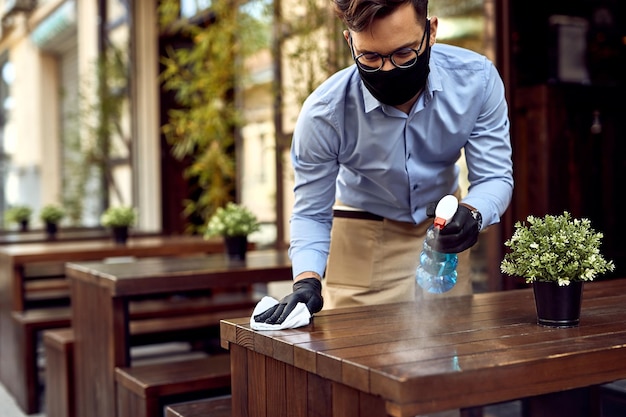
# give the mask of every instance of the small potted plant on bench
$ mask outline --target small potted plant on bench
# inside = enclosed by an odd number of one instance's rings
[[[26,205],[16,205],[6,210],[5,215],[5,219],[9,224],[13,223],[17,223],[19,226],[21,231],[27,231],[29,227],[29,224],[32,213],[32,208]]]
[[[65,216],[65,210],[61,206],[54,204],[48,204],[43,207],[40,212],[40,218],[44,223],[46,228],[46,232],[49,238],[54,239],[58,230],[58,226],[61,221]]]
[[[205,238],[219,236],[223,237],[227,255],[230,260],[245,260],[248,242],[248,235],[261,229],[257,217],[250,210],[243,206],[232,202],[228,202],[225,207],[219,207],[211,217],[207,223],[204,234]]]
[[[113,235],[114,241],[119,244],[125,244],[128,238],[128,232],[130,227],[134,225],[137,219],[137,214],[135,208],[130,206],[118,206],[114,207],[109,207],[102,215],[100,221],[103,226],[111,228]]]

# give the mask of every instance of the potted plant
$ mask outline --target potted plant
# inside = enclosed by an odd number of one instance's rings
[[[515,231],[511,238],[504,243],[509,249],[501,263],[501,271],[509,275],[521,277],[528,283],[533,285],[539,324],[556,327],[570,327],[578,325],[579,321],[583,282],[592,280],[599,275],[614,270],[614,262],[606,260],[600,252],[600,246],[603,234],[595,231],[588,219],[575,219],[566,211],[560,215],[546,215],[542,217],[528,216],[525,222],[518,222],[514,225]],[[573,301],[569,306],[568,301]]]
[[[206,226],[204,236],[208,238],[222,235],[229,258],[235,260],[244,260],[247,253],[248,235],[260,229],[260,224],[257,218],[250,210],[243,206],[229,201],[226,206],[217,208],[215,212],[210,218]]]
[[[40,212],[40,219],[44,222],[46,229],[47,234],[52,238],[55,237],[58,229],[58,225],[65,216],[65,210],[58,205],[54,204],[48,204],[43,207]]]
[[[118,206],[114,207],[109,207],[102,215],[100,219],[101,224],[105,227],[110,227],[112,230],[114,239],[116,243],[125,244],[127,240],[129,228],[134,225],[137,219],[137,214],[134,207],[126,206]]]
[[[20,226],[20,230],[24,231],[28,230],[29,223],[32,212],[32,208],[26,205],[16,205],[6,210],[5,215],[5,220],[9,223],[16,223]]]

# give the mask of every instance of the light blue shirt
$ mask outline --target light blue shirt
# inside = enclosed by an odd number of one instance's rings
[[[397,221],[420,223],[426,219],[425,205],[457,190],[459,170],[456,164],[463,148],[468,169],[469,190],[464,202],[478,209],[483,219],[483,228],[498,222],[511,201],[513,183],[508,114],[503,83],[494,65],[483,56],[471,51],[444,44],[436,44],[432,47],[427,87],[408,114],[377,101],[364,86],[355,64],[334,74],[312,93],[303,105],[294,131],[291,154],[295,175],[295,200],[291,222],[291,241],[289,250],[295,276],[302,272],[313,271],[323,276],[328,256],[333,205],[336,199],[347,205]]]

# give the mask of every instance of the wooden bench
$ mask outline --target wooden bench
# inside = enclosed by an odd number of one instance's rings
[[[74,401],[74,331],[70,328],[61,328],[63,329],[47,330],[43,332],[43,340],[46,362],[45,385],[46,417],[76,417]]]
[[[31,414],[39,410],[39,381],[37,361],[38,357],[38,339],[40,332],[49,329],[69,327],[71,320],[69,307],[57,307],[56,308],[36,309],[19,312],[15,312],[11,314],[14,325],[14,344],[16,351],[11,357],[15,357],[18,362],[16,367],[21,371],[13,375],[12,385],[14,389],[11,393],[15,398],[16,402]]]
[[[221,397],[216,397],[170,405],[165,407],[165,417],[232,417],[232,396],[223,396]]]
[[[599,389],[600,417],[623,417],[626,413],[626,380],[622,379],[611,383],[601,385]]]
[[[25,299],[26,309],[55,306],[68,306],[70,302],[68,280],[64,277],[49,278],[34,280],[29,280],[25,281]]]
[[[37,399],[28,399],[30,390],[25,386],[26,378],[31,378],[23,366],[24,344],[18,345],[16,334],[21,338],[30,329],[37,325],[33,322],[16,329],[20,322],[29,321],[31,316],[13,316],[15,312],[28,314],[29,310],[35,310],[70,306],[69,279],[66,278],[65,269],[67,263],[83,261],[119,263],[123,261],[139,258],[168,257],[173,259],[180,258],[204,258],[206,253],[223,252],[223,242],[206,240],[199,236],[154,236],[138,239],[132,239],[128,245],[114,245],[110,238],[85,241],[34,242],[12,245],[0,245],[0,287],[4,288],[0,293],[0,352],[2,356],[0,362],[0,380],[7,390],[14,398],[18,406],[27,414],[38,412]],[[112,369],[109,378],[113,375]]]
[[[24,305],[22,310],[60,306],[69,306],[70,302],[69,287],[68,281],[65,276],[64,263],[59,263],[45,262],[47,263],[29,264],[24,266],[23,279]]]
[[[222,395],[230,393],[230,361],[228,353],[204,358],[121,368],[115,368],[115,374],[117,401],[117,417],[162,417],[164,407],[169,404],[184,401]]]
[[[238,314],[249,315],[260,298],[246,288],[239,292],[235,290],[206,296],[198,296],[178,295],[164,299],[149,299],[131,302],[129,306],[130,321],[129,326],[130,341],[131,345],[139,345],[157,343],[164,341],[198,339],[197,329],[208,329],[219,326],[219,322],[225,315]],[[207,338],[203,333],[200,338]]]
[[[216,294],[216,299],[212,300],[201,297],[191,299],[179,296],[174,300],[145,300],[131,304],[130,309],[132,320],[129,325],[132,346],[141,345],[174,340],[185,340],[196,342],[211,336],[210,331],[213,327],[217,343],[219,321],[227,315],[244,316],[249,315],[258,301],[257,297],[250,293],[235,293]],[[75,413],[75,405],[73,399],[74,375],[73,371],[74,351],[74,332],[70,327],[43,331],[43,340],[46,359],[46,370],[45,374],[46,388],[45,400],[47,417],[73,417]],[[29,392],[29,397],[38,398],[38,391]],[[36,382],[36,368],[31,375]],[[66,397],[65,392],[70,393]]]

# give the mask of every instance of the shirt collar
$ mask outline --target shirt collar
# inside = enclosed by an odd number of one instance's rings
[[[363,93],[364,103],[365,112],[368,113],[379,107],[383,106],[382,105],[370,92],[366,87],[362,80],[361,81],[361,88]]]
[[[430,67],[430,71],[428,79],[428,84],[427,82],[429,96],[432,97],[434,91],[443,91],[443,85],[441,75],[439,71],[439,67],[432,64],[432,48],[431,50],[431,61],[429,65]]]

